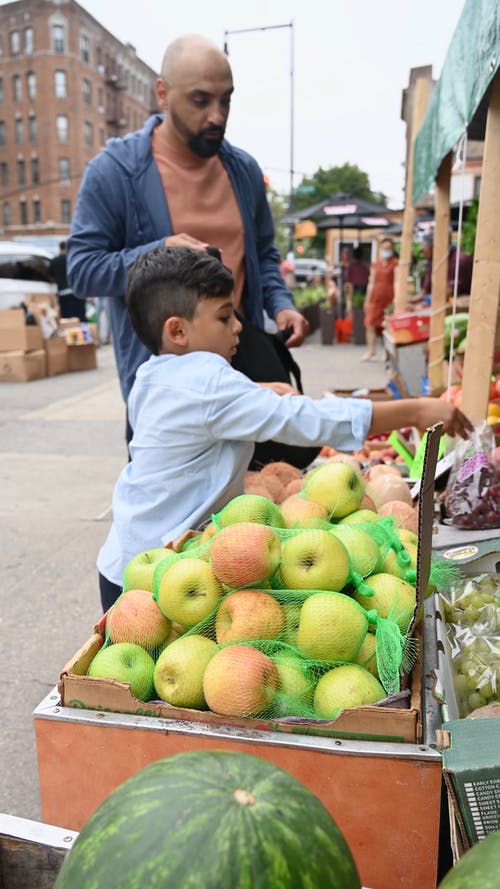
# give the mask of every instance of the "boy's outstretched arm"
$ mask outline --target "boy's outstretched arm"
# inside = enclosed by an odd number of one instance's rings
[[[370,435],[384,433],[407,426],[413,426],[422,430],[439,422],[443,422],[443,432],[451,436],[458,435],[463,438],[467,438],[473,427],[468,418],[459,410],[448,402],[441,399],[430,397],[377,402],[373,403],[372,421],[370,428]]]

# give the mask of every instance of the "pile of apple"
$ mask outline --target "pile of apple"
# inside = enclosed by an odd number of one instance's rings
[[[385,671],[382,685],[377,671],[384,660],[382,629],[391,623],[402,641],[416,608],[415,585],[407,580],[409,567],[415,576],[417,545],[415,509],[407,502],[393,500],[399,480],[387,473],[385,483],[363,480],[358,470],[341,460],[324,463],[302,478],[300,492],[289,496],[279,506],[261,494],[244,494],[231,500],[206,528],[183,542],[180,552],[158,548],[135,556],[124,571],[124,593],[106,616],[106,642],[90,665],[88,673],[130,683],[133,693],[142,700],[158,698],[175,707],[206,709],[226,717],[295,716],[333,719],[340,709],[375,703],[390,693]],[[377,512],[378,488],[386,498]]]
[[[468,580],[453,588],[448,595],[441,594],[442,607],[452,661],[453,679],[459,713],[462,718],[482,707],[500,702],[500,581],[498,575],[485,574]]]

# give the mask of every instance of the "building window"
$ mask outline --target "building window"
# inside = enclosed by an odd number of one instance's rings
[[[9,202],[4,202],[3,207],[3,226],[11,226],[11,208]]]
[[[34,31],[32,27],[28,27],[24,29],[24,44],[25,54],[29,55],[33,53],[34,47]]]
[[[59,168],[59,181],[66,182],[70,180],[70,162],[69,158],[65,157],[60,157],[58,162]]]
[[[83,100],[86,105],[91,105],[92,99],[92,86],[91,82],[88,78],[84,78],[82,82],[82,88]]]
[[[64,224],[71,224],[71,204],[69,199],[61,199],[61,222]]]
[[[30,116],[28,121],[29,135],[29,140],[32,145],[37,144],[37,122],[36,117]]]
[[[27,225],[28,223],[27,204],[25,200],[21,200],[19,203],[20,217],[20,221],[21,225]]]
[[[24,124],[22,118],[16,118],[15,123],[15,141],[17,145],[24,145]]]
[[[25,164],[24,160],[17,160],[17,165],[18,185],[25,185]]]
[[[27,92],[29,100],[36,100],[36,90],[37,86],[36,81],[36,76],[34,72],[31,71],[26,74],[27,86]]]
[[[0,162],[0,183],[2,187],[7,187],[9,183],[8,174],[8,166],[7,162]]]
[[[20,75],[16,74],[12,78],[12,89],[13,101],[17,102],[22,100],[22,83]]]
[[[20,54],[21,47],[20,36],[19,31],[12,31],[10,34],[10,43],[11,55],[16,56]]]
[[[56,120],[56,126],[57,138],[58,142],[63,143],[67,143],[69,134],[69,124],[68,115],[58,114]]]
[[[102,63],[102,48],[99,46],[97,46],[95,51],[96,53],[96,64],[98,68]]]
[[[41,222],[41,203],[39,199],[33,199],[33,221],[35,224]]]
[[[38,184],[40,180],[39,171],[39,162],[38,158],[31,158],[31,164],[32,184]]]
[[[54,75],[54,93],[56,98],[67,98],[67,74],[65,70],[55,70]]]
[[[82,61],[88,64],[90,60],[90,42],[89,37],[85,34],[80,34],[80,55]]]
[[[86,146],[91,147],[93,146],[93,124],[85,120],[84,125],[84,139]]]
[[[104,129],[103,127],[99,127],[99,143],[102,147],[105,143],[105,134]]]
[[[64,25],[58,24],[53,24],[51,29],[52,41],[52,48],[54,52],[59,53],[65,53],[65,29]]]
[[[4,78],[0,77],[0,103],[3,103],[4,99],[4,92],[3,83],[3,79]]]
[[[4,121],[0,121],[0,146],[5,146],[6,142],[6,126]]]

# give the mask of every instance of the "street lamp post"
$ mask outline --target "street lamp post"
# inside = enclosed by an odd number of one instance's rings
[[[253,33],[286,28],[290,29],[290,152],[289,173],[290,177],[289,198],[289,213],[292,213],[294,209],[294,38],[293,19],[288,23],[275,25],[229,30],[224,30],[224,53],[229,56],[228,43],[227,38],[231,35],[247,33]],[[294,246],[294,225],[292,222],[290,226],[289,245],[289,249],[293,254]]]

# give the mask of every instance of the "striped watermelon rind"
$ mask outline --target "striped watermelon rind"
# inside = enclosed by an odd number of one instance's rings
[[[446,875],[439,885],[439,889],[498,889],[500,882],[500,830],[497,830],[486,837],[467,851],[464,855]]]
[[[360,881],[349,848],[331,816],[317,797],[289,773],[259,757],[224,751],[204,751],[175,755],[153,763],[129,779],[109,795],[84,826],[59,873],[53,889],[227,889],[360,889]]]

